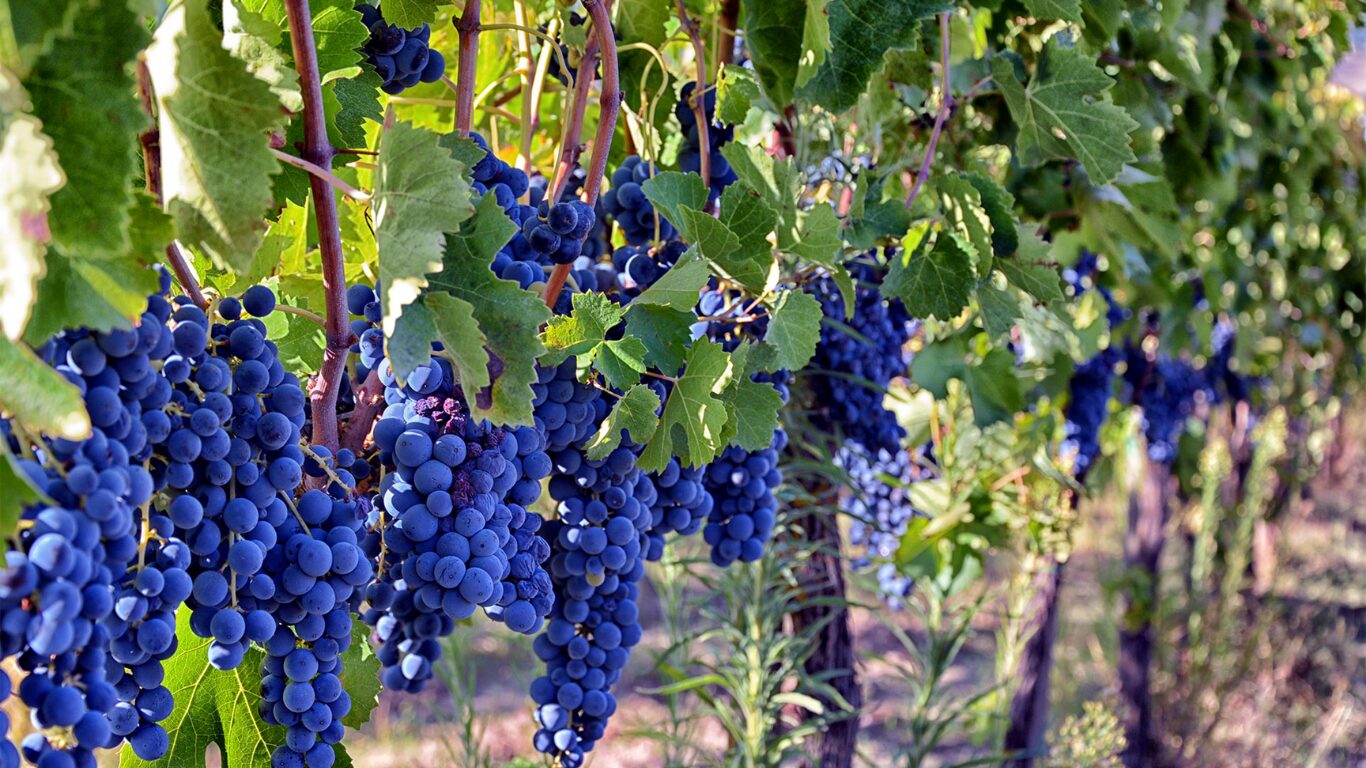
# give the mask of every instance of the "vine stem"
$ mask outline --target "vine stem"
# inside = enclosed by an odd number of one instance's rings
[[[474,91],[477,72],[477,59],[480,28],[481,4],[480,0],[465,0],[462,12],[455,22],[459,37],[455,118],[457,131],[461,137],[468,137],[472,120]]]
[[[162,191],[159,136],[150,71],[144,58],[139,58],[137,64],[137,76],[140,100],[143,110],[152,122],[151,126],[140,134],[139,138],[142,149],[147,191],[153,195],[159,206],[164,203]],[[209,303],[202,291],[196,274],[188,259],[177,243],[173,241],[167,245],[165,251],[168,263],[175,278],[187,297],[202,309],[207,308]]]
[[[619,114],[621,98],[616,44],[607,0],[584,0],[583,4],[592,21],[595,41],[601,53],[602,77],[599,120],[594,138],[592,154],[584,191],[584,201],[591,207],[596,203],[605,173],[610,147]],[[569,263],[555,267],[547,284],[544,298],[548,307],[554,306],[572,267]],[[591,82],[594,63],[587,50],[581,66],[589,69],[580,72],[579,82],[576,82],[575,103],[579,102],[580,82]],[[563,165],[558,171],[554,187],[546,199],[553,201],[558,200],[568,175]],[[578,109],[577,122],[569,127],[575,146],[582,131],[582,109]],[[566,141],[561,151],[572,151],[571,142]],[[582,101],[586,102],[588,88],[584,86]]]
[[[681,25],[691,40],[696,66],[696,81],[690,100],[697,127],[699,147],[700,175],[706,189],[710,190],[711,180],[711,169],[709,123],[705,114],[705,93],[707,89],[707,59],[697,23],[688,14],[683,0],[676,0],[676,6]]]
[[[928,146],[919,171],[906,201],[906,207],[910,209],[918,196],[930,172],[938,143],[943,127],[952,108],[953,102],[950,90],[951,65],[950,60],[950,16],[948,12],[939,14],[939,23],[941,43],[941,99]]]
[[[352,186],[326,169],[299,157],[294,156],[277,149],[272,148],[271,153],[279,160],[308,173],[315,178],[323,180],[356,202],[364,203],[370,201],[370,195]]]
[[[735,44],[735,34],[738,22],[740,0],[723,0],[720,16],[718,23],[719,28],[718,53],[719,68],[733,63]]]
[[[326,345],[319,373],[310,387],[310,397],[314,444],[324,445],[335,454],[339,446],[336,406],[352,336],[348,323],[349,314],[345,304],[346,280],[337,206],[333,189],[325,179],[309,174],[322,262],[322,276],[326,305],[325,329]],[[285,0],[285,8],[303,103],[302,115],[304,138],[301,154],[304,160],[330,173],[335,152],[328,140],[319,69],[308,0]]]
[[[341,435],[341,447],[357,452],[361,450],[375,420],[384,405],[383,388],[379,380],[378,368],[370,371],[365,380],[358,389],[356,395],[356,405]]]

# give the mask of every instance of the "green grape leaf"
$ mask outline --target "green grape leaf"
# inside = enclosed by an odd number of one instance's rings
[[[775,430],[778,426],[778,413],[783,404],[782,397],[772,383],[764,382],[755,382],[747,376],[737,376],[726,390],[724,394],[734,431],[730,442],[747,451],[759,451],[771,446]]]
[[[368,723],[374,710],[378,705],[381,688],[379,660],[369,642],[370,628],[362,622],[353,620],[352,629],[352,641],[346,652],[341,655],[342,669],[338,674],[343,688],[349,695],[351,702],[351,711],[341,719],[347,728],[358,729]]]
[[[140,171],[138,133],[149,123],[139,104],[129,64],[151,38],[124,2],[101,3],[82,14],[79,23],[57,41],[55,50],[41,59],[25,81],[33,104],[33,112],[51,139],[68,182],[52,196],[49,220],[53,242],[80,254],[120,254],[128,248],[128,226],[135,174]]]
[[[461,387],[467,391],[480,391],[491,383],[489,368],[488,340],[474,315],[474,306],[467,301],[444,292],[428,292],[423,298],[424,307],[431,312],[437,340],[442,342],[444,349],[439,354],[449,360],[461,374]]]
[[[425,23],[431,23],[436,21],[437,0],[388,0],[382,5],[385,21],[406,30],[418,27]]]
[[[974,422],[981,428],[997,422],[1009,420],[1024,407],[1025,399],[1021,381],[1016,374],[1016,364],[1014,354],[1003,349],[994,349],[975,365],[968,367],[965,380],[973,404]]]
[[[46,271],[44,256],[50,235],[48,219],[51,195],[63,186],[65,178],[53,149],[52,140],[41,132],[41,123],[26,112],[29,106],[26,94],[12,74],[0,67],[0,166],[6,170],[0,176],[0,231],[6,233],[0,239],[0,314],[0,335],[9,339],[21,339],[27,324],[37,295],[38,283]]]
[[[899,298],[913,317],[947,320],[957,316],[968,303],[975,281],[970,247],[961,242],[957,233],[942,231],[931,249],[926,249],[926,238],[914,250],[904,249],[891,257],[889,272],[881,286],[881,293],[888,298]]]
[[[844,264],[843,242],[840,237],[840,222],[834,208],[828,205],[818,205],[800,215],[799,232],[796,243],[791,247],[791,252],[806,260],[821,266],[829,273],[841,295],[845,317],[852,317],[855,305],[855,287],[851,276]]]
[[[42,2],[31,0],[0,0],[0,42],[0,71],[7,70],[18,78],[25,77],[40,57],[48,52],[57,38],[71,30],[78,16],[89,11],[90,0],[50,0]]]
[[[722,255],[715,256],[704,250],[703,255],[708,257],[718,275],[734,280],[756,295],[763,293],[776,267],[776,258],[768,237],[773,231],[778,219],[773,209],[754,192],[737,183],[727,188],[721,195],[719,220],[734,239],[736,247]]]
[[[1031,228],[1020,225],[1017,234],[1020,244],[1017,257],[998,260],[995,265],[1005,276],[1009,283],[1031,295],[1041,303],[1050,304],[1061,302],[1065,299],[1057,269],[1050,260],[1051,245],[1045,241]]]
[[[672,456],[677,456],[681,464],[691,467],[703,466],[715,458],[725,446],[722,436],[729,420],[726,405],[718,396],[729,384],[734,373],[734,366],[730,357],[719,344],[702,338],[689,349],[685,370],[675,383],[664,406],[659,428],[644,447],[638,465],[648,471],[663,471]]]
[[[369,31],[362,22],[361,15],[355,10],[353,0],[333,0],[327,3],[314,3],[312,7],[312,25],[315,38],[319,69],[324,81],[332,74],[347,70],[361,63],[363,57],[359,50],[369,39]]]
[[[937,340],[913,355],[910,372],[912,380],[932,394],[936,398],[942,400],[948,396],[948,382],[952,379],[964,379],[967,371],[966,354],[963,335],[959,335]]]
[[[664,306],[681,311],[690,311],[697,303],[701,289],[706,285],[709,275],[706,263],[702,260],[695,246],[689,248],[676,262],[673,266],[648,288],[631,301],[631,306],[654,305]]]
[[[384,329],[387,335],[392,334],[397,320],[406,306],[416,300],[428,282],[428,274],[442,269],[446,233],[456,231],[474,212],[470,186],[463,176],[465,167],[451,157],[450,151],[439,145],[439,134],[398,121],[383,133],[380,143],[372,206],[379,257],[379,275],[383,285]],[[401,378],[411,371],[397,369]]]
[[[633,301],[627,311],[625,335],[642,340],[647,350],[643,361],[651,369],[669,374],[679,371],[683,367],[686,350],[692,338],[692,326],[697,320],[691,311],[683,311],[657,305],[640,305]]]
[[[763,344],[775,350],[772,360],[761,370],[767,371],[786,370],[802,370],[814,355],[819,341],[823,314],[820,302],[814,297],[798,289],[782,291],[769,307],[770,317]]]
[[[980,198],[980,203],[990,220],[992,248],[996,257],[1003,258],[1014,254],[1019,247],[1019,238],[1014,210],[1015,200],[1013,196],[993,180],[980,174],[961,174],[960,178],[966,180],[977,192]]]
[[[885,180],[861,175],[853,202],[847,217],[848,222],[844,236],[850,247],[862,250],[872,248],[889,238],[902,238],[910,227],[912,215],[901,200],[882,200],[882,193]]]
[[[1093,182],[1101,185],[1113,180],[1125,164],[1135,160],[1129,133],[1140,126],[1124,109],[1112,103],[1105,94],[1115,82],[1079,50],[1062,46],[1055,36],[1046,46],[1033,79],[1025,86],[1018,77],[1010,57],[1000,56],[993,61],[993,76],[1019,129],[1017,152],[1022,165],[1033,166],[1052,160],[1075,159],[1081,162]]]
[[[741,0],[742,16],[744,23],[744,38],[751,55],[754,69],[769,99],[779,111],[792,102],[802,57],[805,33],[804,24],[799,27],[793,20],[806,18],[807,3],[802,0]]]
[[[17,459],[10,452],[7,441],[0,441],[0,488],[6,489],[0,496],[0,536],[8,538],[14,535],[25,508],[44,500],[44,496],[32,483],[26,474],[17,466]],[[9,343],[0,337],[0,347]]]
[[[329,92],[337,103],[337,110],[332,120],[338,137],[346,147],[363,147],[367,141],[365,121],[381,122],[383,117],[378,98],[379,89],[381,82],[377,74],[369,70],[363,70],[358,76],[350,78],[340,78],[332,81],[325,86],[325,97]]]
[[[404,381],[415,368],[429,363],[433,354],[432,345],[437,336],[436,319],[432,310],[428,307],[424,296],[409,305],[395,322],[394,331],[385,335],[385,353],[398,379]],[[489,374],[471,371],[470,383],[477,383],[481,376],[486,383]],[[462,387],[465,380],[462,373]]]
[[[103,331],[127,326],[145,310],[147,297],[157,286],[157,275],[133,257],[121,256],[104,259],[76,259],[68,257],[65,251],[54,248],[47,253],[47,274],[39,285],[35,310],[23,338],[35,346],[67,327],[86,327]]]
[[[539,327],[550,318],[550,312],[538,294],[523,289],[516,282],[498,279],[489,267],[497,252],[514,234],[516,226],[505,214],[493,195],[484,195],[479,202],[474,216],[446,238],[444,265],[440,273],[432,276],[429,292],[444,291],[471,304],[481,332],[487,337],[489,386],[477,389],[464,383],[471,374],[462,371],[462,388],[475,416],[490,419],[494,424],[532,424],[533,383],[537,381],[536,360],[545,350],[539,336]]]
[[[1036,18],[1044,20],[1062,20],[1080,23],[1082,21],[1081,4],[1080,0],[1024,0],[1024,4],[1029,13]]]
[[[679,210],[681,221],[676,223],[682,238],[694,246],[718,274],[748,285],[752,284],[756,276],[744,261],[730,258],[740,247],[740,241],[724,222],[701,211],[689,208],[683,208]],[[758,283],[762,286],[762,275],[758,275]]]
[[[854,105],[865,88],[871,75],[882,66],[885,53],[890,49],[905,47],[917,40],[916,23],[937,13],[950,10],[953,4],[942,0],[905,0],[889,3],[878,0],[831,0],[828,10],[831,46],[824,64],[802,88],[800,95],[836,113]]]
[[[990,284],[984,284],[977,289],[977,297],[984,329],[992,339],[998,339],[1009,333],[1021,316],[1021,308],[1015,296]]]
[[[602,460],[620,445],[622,432],[626,432],[634,443],[643,445],[651,439],[660,423],[657,413],[661,405],[658,395],[648,385],[638,384],[626,390],[624,395],[618,399],[597,432],[587,445],[586,455],[591,460]]]
[[[778,234],[778,247],[784,249],[792,247],[798,224],[798,202],[802,195],[803,181],[791,158],[776,160],[754,147],[750,147],[738,142],[731,142],[721,148],[722,154],[736,172],[741,183],[759,197],[776,216],[777,220],[771,229]],[[723,192],[721,208],[724,220],[727,203]],[[732,194],[739,194],[744,191],[742,187]],[[729,192],[737,186],[733,185],[725,191]]]
[[[273,748],[283,743],[285,728],[263,726],[259,719],[260,671],[265,655],[255,647],[249,650],[239,666],[234,671],[219,671],[208,664],[207,654],[210,641],[196,636],[190,628],[189,611],[183,610],[177,614],[177,651],[164,663],[165,675],[164,684],[174,697],[174,710],[162,723],[171,738],[165,757],[155,761],[141,760],[127,744],[121,749],[119,768],[203,768],[206,764],[206,750],[214,743],[221,749],[223,765],[248,768],[267,768]]]
[[[665,219],[681,228],[683,224],[682,208],[697,211],[705,209],[708,199],[708,191],[698,174],[673,171],[664,171],[646,180],[641,186],[647,198]]]
[[[265,18],[245,0],[235,0],[223,4],[224,47],[245,63],[253,75],[269,84],[285,109],[297,113],[302,109],[302,95],[299,89],[298,77],[291,58],[281,46],[284,34],[282,7],[279,22]]]
[[[810,81],[825,63],[827,54],[831,47],[831,32],[829,12],[827,7],[831,0],[807,0],[803,32],[803,49],[795,84],[798,89]]]
[[[73,440],[80,440],[90,436],[91,426],[80,391],[61,374],[43,361],[26,345],[0,337],[0,410],[8,414],[23,426],[50,436]]]
[[[576,357],[580,372],[591,367],[600,371],[612,387],[623,390],[639,382],[640,376],[646,368],[644,358],[647,350],[640,339],[629,336],[610,341],[607,334],[619,325],[626,309],[603,294],[592,292],[574,293],[571,315],[552,317],[542,336],[548,351],[541,361],[545,365],[557,365],[569,357]]]
[[[642,44],[655,48],[661,47],[667,38],[666,26],[673,17],[673,4],[654,0],[620,0],[614,4],[615,28],[619,48],[631,44]],[[633,112],[643,114],[648,105],[640,103],[642,98],[648,98],[648,92],[642,93],[642,79],[648,66],[653,71],[649,76],[650,84],[658,84],[660,75],[651,53],[646,50],[620,50],[619,59],[621,93]],[[667,118],[671,111],[664,107],[669,99],[660,99],[649,119],[658,129],[660,121]]]
[[[749,110],[761,96],[758,83],[753,72],[742,67],[731,66],[724,69],[717,85],[716,119],[725,124],[739,124],[744,122]]]
[[[936,184],[945,218],[945,227],[960,235],[960,242],[967,245],[978,277],[990,275],[993,251],[992,238],[992,222],[982,205],[981,196],[977,189],[970,181],[955,173],[949,173],[939,177]]]
[[[223,47],[222,35],[203,0],[185,0],[170,5],[146,54],[159,106],[159,131],[162,153],[163,198],[182,242],[208,254],[220,267],[241,272],[249,267],[263,233],[262,219],[274,203],[271,176],[278,172],[279,164],[270,153],[269,136],[279,130],[285,120],[279,100],[271,91],[269,85],[253,76],[244,64]]]

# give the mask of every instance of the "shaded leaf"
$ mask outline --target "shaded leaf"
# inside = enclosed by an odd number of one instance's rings
[[[971,255],[955,233],[941,232],[933,246],[927,252],[925,239],[915,250],[904,250],[891,256],[889,273],[881,285],[881,293],[888,298],[899,298],[913,317],[930,317],[945,320],[955,317],[967,306],[975,282]]]
[[[659,420],[656,414],[661,404],[658,396],[648,385],[638,384],[629,389],[618,399],[595,435],[586,446],[587,457],[591,460],[599,460],[605,457],[620,444],[623,430],[628,434],[633,443],[644,444],[649,441],[658,426]]]
[[[828,10],[831,46],[825,63],[801,89],[801,96],[836,112],[847,109],[855,104],[873,72],[880,68],[887,49],[907,46],[916,40],[915,24],[938,12],[950,10],[953,4],[939,0],[901,0],[889,3],[882,0],[831,0]]]
[[[0,337],[0,410],[8,414],[21,425],[47,435],[73,440],[82,440],[90,435],[91,425],[80,391],[61,374],[42,360],[26,345]]]

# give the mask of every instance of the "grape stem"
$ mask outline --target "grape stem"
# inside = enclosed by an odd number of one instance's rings
[[[481,0],[466,0],[461,15],[453,21],[458,32],[459,40],[457,75],[455,124],[460,137],[467,137],[470,131],[472,118],[474,92],[477,70],[478,41],[480,30]]]
[[[683,0],[676,0],[676,6],[681,25],[691,41],[696,65],[696,82],[690,100],[696,123],[699,147],[699,172],[705,188],[710,189],[711,181],[711,169],[709,123],[705,113],[705,102],[707,66],[707,60],[698,25],[688,14]]]
[[[341,435],[341,446],[356,452],[360,452],[377,416],[384,405],[382,384],[380,384],[378,370],[370,370],[365,380],[356,391],[356,405]]]
[[[322,263],[322,278],[326,301],[325,348],[322,365],[310,388],[310,400],[314,443],[324,445],[335,454],[339,442],[336,405],[352,336],[348,323],[349,315],[345,302],[346,282],[336,199],[330,184],[316,175],[309,175]],[[319,68],[308,0],[284,0],[303,105],[302,117],[304,136],[301,155],[304,160],[330,173],[335,152],[328,139]]]
[[[159,132],[157,122],[150,72],[144,59],[139,58],[137,65],[137,76],[140,100],[143,110],[152,122],[151,126],[140,134],[139,138],[142,150],[147,192],[153,195],[159,205],[164,204],[161,181]],[[185,295],[201,308],[208,308],[208,302],[201,289],[196,273],[178,244],[172,240],[165,249],[168,263],[175,278]]]
[[[930,173],[938,142],[945,123],[952,109],[953,99],[950,90],[951,65],[950,60],[950,13],[940,13],[939,22],[941,45],[941,98],[928,146],[911,190],[905,203],[908,209],[912,207]]]
[[[619,114],[621,98],[616,43],[607,0],[584,0],[583,4],[591,19],[595,43],[600,51],[602,67],[602,82],[600,98],[600,115],[594,139],[589,171],[585,181],[584,200],[591,207],[597,202],[606,168],[611,143]],[[544,298],[547,305],[553,308],[572,268],[571,264],[556,265],[547,284]],[[594,63],[590,52],[594,47],[591,42],[580,65],[588,70],[581,72],[575,91],[575,102],[586,101],[588,88],[578,86],[583,82],[591,83]],[[558,200],[568,175],[566,167],[562,163],[553,187],[546,199],[552,201]],[[574,145],[578,145],[578,138],[582,131],[582,110],[578,108],[577,122],[570,125]],[[571,142],[565,141],[561,152],[572,151]]]
[[[718,20],[719,31],[718,52],[718,69],[732,63],[734,55],[735,43],[735,34],[738,23],[740,0],[723,0],[720,16]]]
[[[308,320],[322,327],[326,328],[326,321],[322,316],[303,308],[285,304],[277,303],[275,310],[281,312],[298,316]]]
[[[272,148],[271,153],[279,160],[287,164],[300,169],[336,188],[349,198],[360,203],[369,202],[371,198],[369,194],[357,189],[335,175],[328,170],[309,161]]]

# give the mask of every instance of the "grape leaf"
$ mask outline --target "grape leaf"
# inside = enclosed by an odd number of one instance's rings
[[[849,246],[858,249],[870,249],[890,237],[901,238],[909,229],[912,216],[902,201],[894,199],[882,200],[885,179],[861,174],[855,195],[847,217],[847,225],[844,236]]]
[[[675,222],[683,239],[694,246],[712,267],[717,274],[748,286],[756,292],[762,289],[764,274],[754,269],[755,265],[742,258],[730,258],[741,246],[739,239],[723,222],[701,211],[690,208],[680,208],[681,222]]]
[[[436,21],[437,0],[387,0],[383,5],[384,18],[388,23],[406,29],[416,28],[422,24]]]
[[[42,360],[26,345],[0,337],[0,409],[26,427],[51,436],[80,441],[90,435],[91,425],[80,391],[61,374]]]
[[[718,273],[739,283],[756,295],[763,293],[771,276],[775,273],[776,258],[768,238],[775,228],[778,218],[774,210],[755,193],[735,183],[723,191],[720,202],[720,221],[735,239],[737,247],[721,256],[715,257],[704,251]]]
[[[355,9],[352,0],[334,0],[325,7],[317,7],[324,3],[313,3],[312,24],[315,37],[319,69],[324,81],[330,75],[355,66],[363,60],[359,50],[369,38],[369,31],[362,22],[361,16]]]
[[[880,288],[883,295],[889,298],[899,298],[913,317],[932,317],[946,321],[957,316],[968,303],[975,280],[969,248],[960,241],[956,233],[944,231],[940,233],[932,248],[927,251],[925,239],[913,250],[904,250],[890,258],[890,269]]]
[[[906,46],[917,40],[916,23],[939,12],[950,10],[953,4],[942,0],[902,0],[890,3],[879,0],[831,0],[828,10],[831,46],[825,63],[801,89],[800,95],[835,112],[847,109],[855,104],[873,72],[880,68],[887,50]]]
[[[657,428],[659,420],[656,414],[661,405],[658,395],[648,385],[638,384],[629,389],[616,402],[597,432],[587,445],[586,455],[591,460],[599,460],[605,457],[620,444],[622,431],[626,431],[632,441],[637,444],[644,444],[650,440]]]
[[[990,178],[979,174],[961,174],[961,178],[971,184],[979,194],[980,202],[990,221],[992,247],[996,257],[1001,258],[1007,257],[1015,253],[1019,246],[1019,238],[1014,211],[1015,199],[1011,194]]]
[[[650,51],[637,49],[619,50],[627,45],[638,43],[658,49],[667,38],[666,25],[673,16],[673,4],[656,0],[618,0],[613,8],[616,20],[614,30],[618,39],[621,94],[633,113],[644,114],[649,107],[649,122],[658,130],[671,112],[668,106],[669,99],[658,99],[652,106],[640,103],[651,91],[642,92],[642,79],[648,66],[655,71],[650,77],[651,83],[658,83],[659,72]],[[563,38],[567,30],[576,29],[571,26],[561,33]],[[574,44],[566,39],[568,45]]]
[[[466,169],[441,146],[436,133],[399,121],[384,131],[380,143],[372,206],[379,257],[379,273],[383,288],[383,325],[386,335],[391,335],[404,307],[416,300],[428,282],[427,274],[442,269],[446,233],[456,231],[474,212],[469,184],[462,175]]]
[[[1031,15],[1042,20],[1063,20],[1081,23],[1082,19],[1080,0],[1024,0],[1024,4]]]
[[[664,217],[676,226],[681,227],[683,222],[681,210],[686,208],[696,211],[705,209],[708,199],[708,192],[699,175],[674,171],[664,171],[646,180],[641,187],[647,198]]]
[[[791,251],[800,257],[823,267],[830,275],[841,295],[845,318],[852,317],[855,305],[855,287],[851,276],[844,264],[844,252],[840,232],[840,223],[833,207],[828,205],[817,205],[800,216],[800,233]]]
[[[743,67],[729,66],[724,69],[717,85],[716,119],[725,124],[738,124],[744,122],[750,108],[761,96],[758,84],[752,71]]]
[[[831,32],[828,5],[831,0],[807,0],[803,32],[803,49],[795,84],[798,90],[811,80],[824,64],[831,46]]]
[[[78,259],[69,257],[65,251],[54,248],[47,253],[47,274],[39,285],[35,310],[23,338],[35,346],[67,327],[87,327],[102,331],[129,326],[131,320],[138,317],[145,309],[147,296],[155,290],[157,283],[156,275],[137,260],[128,256],[120,256],[104,259]]]
[[[668,374],[676,372],[683,367],[686,349],[692,338],[692,326],[697,320],[691,311],[681,311],[658,305],[640,305],[633,301],[627,311],[625,335],[642,340],[647,350],[644,362],[651,369]]]
[[[762,450],[771,446],[775,431],[778,427],[778,412],[783,404],[783,398],[772,383],[753,381],[748,374],[754,368],[750,364],[751,353],[758,350],[753,344],[743,344],[732,353],[732,360],[737,372],[723,394],[727,406],[729,421],[727,426],[728,442],[750,451]]]
[[[151,38],[124,2],[102,3],[82,14],[79,24],[57,40],[57,49],[41,59],[25,82],[33,103],[33,112],[43,125],[61,162],[68,183],[51,197],[50,225],[53,242],[83,255],[123,253],[128,247],[128,226],[135,173],[140,170],[137,133],[149,123],[135,95],[135,84],[128,65]]]
[[[370,628],[362,622],[353,620],[351,644],[341,657],[342,667],[338,675],[351,700],[351,711],[341,720],[347,728],[358,729],[368,723],[378,703],[381,690],[380,663],[369,641]],[[345,754],[344,750],[338,754],[339,759]]]
[[[17,339],[24,333],[37,293],[38,280],[45,274],[44,252],[50,236],[48,224],[49,196],[61,188],[65,179],[49,138],[42,133],[40,123],[26,112],[29,107],[26,94],[12,74],[0,67],[0,166],[6,170],[0,177],[0,231],[6,233],[0,239],[0,330],[4,338]]]
[[[814,297],[798,289],[782,291],[769,307],[770,317],[763,344],[776,352],[763,370],[767,371],[786,370],[802,370],[813,356],[820,338],[821,322],[823,314],[820,302]]]
[[[758,196],[777,215],[777,223],[772,227],[778,234],[778,247],[784,249],[792,247],[798,224],[798,202],[802,194],[803,183],[792,159],[776,160],[755,147],[749,147],[738,142],[725,144],[721,149],[722,154],[736,172],[740,182]],[[724,220],[727,205],[723,192],[721,209]],[[725,190],[729,192],[737,185],[733,185]],[[735,193],[743,192],[743,187]]]
[[[461,375],[461,386],[468,392],[481,390],[490,385],[489,356],[486,347],[488,340],[474,316],[474,307],[467,301],[443,292],[429,292],[423,298],[424,305],[431,313],[437,340],[441,341],[444,348],[440,355],[451,361]]]
[[[38,503],[44,499],[43,495],[32,483],[26,474],[18,467],[16,458],[11,454],[7,441],[0,441],[0,488],[6,489],[0,496],[0,535],[8,539],[15,534],[17,524],[27,506]],[[0,346],[9,343],[0,337]]]
[[[385,334],[385,354],[398,379],[404,382],[414,368],[429,363],[433,354],[432,344],[437,338],[436,320],[432,311],[427,307],[424,296],[408,306],[396,321],[393,333]],[[486,386],[488,373],[476,371],[470,371],[470,384],[476,384],[483,380]],[[462,374],[462,382],[466,381]]]
[[[1129,133],[1140,126],[1122,108],[1110,102],[1106,94],[1115,82],[1079,50],[1062,46],[1055,36],[1046,46],[1033,79],[1025,86],[1018,77],[1010,57],[1000,56],[993,61],[993,76],[1019,129],[1016,152],[1022,164],[1032,166],[1051,160],[1075,158],[1080,161],[1095,184],[1112,182],[1124,164],[1135,161]]]
[[[982,205],[981,196],[976,187],[967,180],[954,172],[940,176],[936,183],[945,217],[945,226],[959,234],[961,243],[967,245],[978,277],[990,275],[993,251],[992,238],[992,223]]]
[[[364,146],[367,142],[365,123],[366,119],[379,123],[383,117],[378,97],[381,80],[373,71],[363,70],[358,76],[350,78],[340,78],[332,81],[324,87],[325,97],[329,94],[335,99],[337,106],[333,121],[337,136],[343,145],[350,147]]]
[[[1008,334],[1020,316],[1020,305],[1015,296],[992,285],[986,284],[978,288],[977,297],[984,329],[992,339],[997,339]]]
[[[68,33],[79,15],[89,10],[90,0],[47,0],[41,3],[30,0],[0,0],[0,42],[0,71],[9,70],[6,74],[13,73],[16,79],[26,76],[41,56],[45,55],[59,36]]]
[[[269,84],[285,109],[298,113],[302,108],[302,95],[299,89],[298,77],[291,58],[281,46],[286,33],[283,24],[283,8],[279,7],[279,21],[273,21],[262,16],[248,0],[234,0],[223,4],[223,45],[245,63],[253,75]]]
[[[705,262],[701,259],[695,247],[691,247],[675,263],[671,268],[660,277],[648,288],[632,300],[631,306],[652,305],[659,305],[682,311],[691,311],[698,301],[700,291],[706,285],[709,275]]]
[[[536,360],[545,351],[539,336],[539,328],[551,315],[539,295],[523,289],[516,282],[498,279],[489,268],[493,257],[516,230],[516,226],[506,215],[493,195],[484,195],[480,200],[474,217],[463,224],[458,232],[447,236],[442,272],[431,277],[430,292],[444,291],[473,305],[475,318],[488,343],[490,388],[476,390],[464,383],[467,374],[462,370],[462,386],[474,414],[498,424],[532,424],[533,383],[537,380]]]
[[[936,398],[942,400],[948,396],[948,381],[955,378],[962,379],[966,376],[967,367],[965,359],[967,353],[962,334],[937,340],[922,349],[913,356],[910,371],[912,380],[919,386],[927,390]]]
[[[659,428],[645,446],[638,463],[641,468],[650,471],[663,471],[672,456],[677,456],[681,464],[695,468],[707,464],[726,446],[722,437],[728,421],[727,404],[717,396],[728,386],[734,373],[734,366],[730,357],[719,344],[706,339],[697,341],[689,351],[685,370],[675,383],[664,406]]]
[[[804,27],[797,26],[793,20],[806,18],[806,3],[801,0],[741,0],[744,36],[756,72],[768,98],[779,111],[790,103],[794,96],[799,68],[803,53]]]
[[[548,353],[542,358],[542,365],[556,366],[569,357],[577,357],[579,371],[592,367],[602,372],[612,387],[623,390],[639,382],[640,376],[645,369],[644,358],[647,349],[641,340],[628,335],[616,340],[608,340],[608,334],[620,324],[626,309],[601,293],[583,292],[572,296],[572,312],[568,315],[551,318],[542,336]]]
[[[1005,276],[1008,281],[1046,305],[1065,300],[1058,272],[1049,260],[1051,246],[1030,228],[1020,225],[1017,234],[1020,245],[1016,258],[997,260],[996,266]]]
[[[1025,398],[1021,382],[1016,373],[1015,357],[1012,353],[1003,349],[994,349],[975,365],[967,369],[965,381],[973,403],[974,421],[981,428],[996,422],[1009,420],[1024,407]]]
[[[247,269],[263,234],[262,220],[274,201],[271,178],[280,168],[270,152],[269,136],[280,128],[284,119],[279,101],[268,85],[251,74],[244,63],[223,48],[221,35],[203,0],[186,0],[170,5],[146,54],[158,102],[164,200],[181,241],[204,251],[218,266],[239,271]]]

